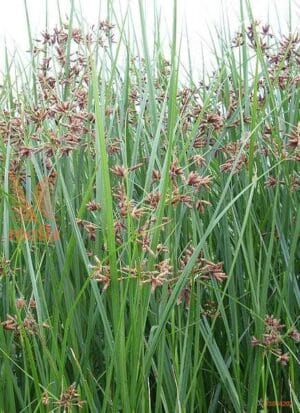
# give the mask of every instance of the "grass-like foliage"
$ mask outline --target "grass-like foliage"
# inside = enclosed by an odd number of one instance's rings
[[[254,21],[250,7],[241,7],[242,25],[234,39],[222,42],[229,34],[229,28],[224,28],[215,44],[216,69],[199,83],[182,68],[175,2],[170,49],[165,51],[160,41],[160,18],[155,23],[153,38],[149,37],[143,4],[139,1],[141,34],[135,32],[135,24],[127,13],[121,21],[112,6],[108,5],[108,16],[92,27],[86,28],[72,2],[68,22],[60,21],[55,29],[47,28],[37,41],[32,34],[27,10],[31,62],[29,67],[10,57],[7,51],[0,97],[0,165],[1,197],[0,230],[2,239],[0,253],[0,412],[65,412],[183,413],[280,411],[287,406],[294,412],[300,412],[299,323],[300,292],[299,283],[300,91],[300,34],[292,31],[280,36],[272,33],[272,28]]]

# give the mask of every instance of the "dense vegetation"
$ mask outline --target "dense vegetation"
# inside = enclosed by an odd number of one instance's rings
[[[72,5],[68,23],[62,22],[53,30],[46,29],[37,41],[30,35],[31,63],[29,69],[7,55],[0,97],[0,178],[1,182],[0,317],[0,412],[38,412],[63,411],[144,413],[236,412],[281,411],[288,406],[294,412],[300,411],[299,327],[300,287],[299,209],[300,113],[300,35],[292,30],[279,38],[269,26],[254,21],[248,8],[248,24],[243,24],[230,43],[215,43],[216,70],[200,82],[187,75],[180,77],[180,52],[176,37],[176,7],[174,3],[173,39],[169,51],[164,52],[160,42],[159,19],[154,34],[154,49],[150,47],[143,7],[140,1],[142,44],[127,32],[127,17],[120,23],[111,7],[108,19],[90,28],[78,24],[76,11]]]

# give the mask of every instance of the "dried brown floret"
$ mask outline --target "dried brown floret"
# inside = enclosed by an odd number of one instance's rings
[[[7,319],[5,321],[1,322],[1,324],[5,330],[12,331],[17,331],[19,328],[16,318],[16,317],[9,315],[7,315]]]
[[[174,179],[178,176],[182,175],[183,173],[183,172],[182,168],[178,165],[178,161],[176,160],[174,160],[171,164],[170,168],[170,172],[169,172],[172,179]]]
[[[161,177],[160,171],[157,170],[153,170],[152,173],[152,180],[154,181],[158,181],[162,178]]]
[[[216,263],[216,264],[212,262],[205,259],[201,259],[203,265],[204,263],[204,265],[200,270],[201,274],[201,278],[206,279],[214,279],[217,281],[222,282],[227,279],[227,275],[223,272],[223,262]]]
[[[88,202],[86,206],[89,211],[96,211],[101,209],[101,205],[95,200],[91,200],[93,201]]]
[[[288,333],[290,334],[288,334],[290,338],[292,338],[295,342],[300,343],[300,332],[295,329],[293,329],[293,330]]]
[[[96,281],[103,285],[103,291],[106,291],[110,285],[111,279],[110,270],[109,266],[103,265],[100,260],[97,256],[94,256],[94,261],[95,259],[96,264],[90,267],[92,271],[91,274],[91,278]]]
[[[127,168],[126,168],[122,165],[116,165],[113,167],[109,169],[116,175],[122,178],[125,178],[128,171]]]
[[[152,209],[156,209],[161,198],[161,196],[160,192],[156,191],[149,193],[146,198],[145,202],[150,205],[151,210]]]
[[[76,407],[83,408],[85,401],[81,400],[79,394],[76,389],[76,383],[74,383],[66,389],[60,396],[59,400],[55,402],[58,406],[64,409],[64,411],[71,411],[72,408]]]
[[[290,134],[287,135],[288,139],[288,145],[290,148],[295,150],[296,149],[300,147],[300,122],[298,122],[298,125],[292,130]]]
[[[186,184],[190,186],[193,186],[199,189],[200,187],[204,187],[205,189],[209,189],[210,187],[211,181],[212,183],[213,177],[211,176],[202,176],[197,173],[197,172],[191,171],[186,180]]]
[[[151,292],[154,293],[156,289],[157,288],[165,284],[165,283],[170,281],[168,278],[169,276],[172,272],[172,267],[169,263],[170,259],[167,259],[160,262],[155,266],[156,270],[154,271],[146,272],[143,274],[147,277],[145,279],[140,282],[143,284],[150,284],[151,286]]]
[[[289,362],[289,358],[290,358],[288,353],[283,353],[285,354],[280,354],[276,360],[277,363],[278,361],[281,365],[285,366]]]
[[[203,200],[197,200],[195,206],[195,207],[199,212],[203,214],[205,211],[207,207],[211,206],[211,203],[209,201]]]
[[[280,180],[276,177],[272,176],[269,176],[266,181],[265,184],[265,186],[271,188],[276,186],[280,184],[284,184],[284,181]]]

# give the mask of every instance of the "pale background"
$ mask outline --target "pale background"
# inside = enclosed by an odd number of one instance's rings
[[[228,19],[232,32],[239,29],[239,12],[240,0],[178,0],[179,29],[177,33],[182,33],[183,43],[183,60],[187,59],[184,45],[188,41],[191,52],[193,64],[200,72],[204,56],[206,64],[210,61],[212,48],[210,30],[214,34],[214,27],[222,27],[222,16]],[[25,52],[28,48],[28,40],[24,4],[24,0],[0,0],[0,72],[3,72],[4,52],[4,44],[6,43],[10,52],[10,57],[16,49],[20,56],[26,56]],[[252,0],[251,3],[255,18],[259,19],[263,23],[270,22],[274,31],[286,33],[290,15],[294,27],[299,26],[300,14],[299,0]],[[58,21],[57,3],[59,2],[63,18],[68,14],[70,0],[27,0],[27,4],[30,11],[30,20],[34,37],[38,37],[40,32],[45,28],[46,4],[48,4],[49,27],[53,28]],[[153,7],[155,3],[161,11],[162,19],[162,33],[167,41],[170,30],[173,0],[144,0],[144,4],[148,27],[151,28],[153,19]],[[105,5],[107,0],[75,0],[75,4],[80,5],[82,13],[88,23],[97,23],[99,12],[99,4]],[[139,33],[139,17],[138,0],[112,0],[120,16],[129,5],[137,33]],[[103,21],[106,17],[104,9],[100,17]],[[242,0],[245,5],[247,0]],[[188,38],[186,35],[187,28]]]

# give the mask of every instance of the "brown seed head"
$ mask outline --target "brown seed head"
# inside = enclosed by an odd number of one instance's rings
[[[290,148],[295,150],[296,149],[300,147],[300,122],[298,122],[298,125],[293,129],[291,133],[287,135],[288,137],[288,145]]]

